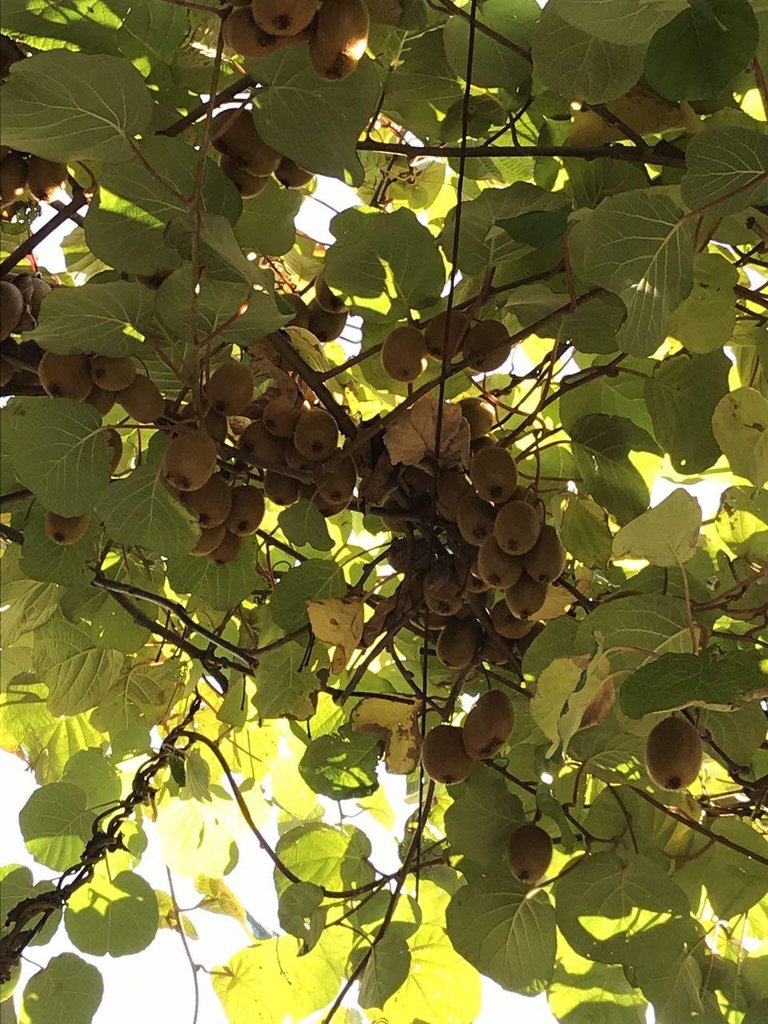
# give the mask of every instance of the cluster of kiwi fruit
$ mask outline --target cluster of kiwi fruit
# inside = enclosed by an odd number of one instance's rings
[[[225,42],[233,51],[246,57],[257,58],[276,52],[285,47],[308,42],[311,62],[319,77],[331,81],[343,79],[354,71],[367,46],[370,24],[369,12],[365,0],[307,0],[231,0],[234,8],[225,20],[223,30]]]
[[[289,326],[302,328],[310,331],[319,342],[323,343],[333,341],[340,337],[347,323],[347,311],[342,299],[334,294],[321,273],[313,281],[314,296],[307,304],[300,295],[293,293],[282,294],[281,298],[291,306],[295,312]],[[272,357],[276,364],[280,365],[279,357],[275,352]]]
[[[0,281],[0,385],[4,386],[16,378],[23,384],[26,379],[21,375],[37,365],[41,352],[37,346],[18,342],[10,336],[16,333],[33,330],[37,325],[42,301],[52,287],[37,274],[18,273],[7,276]]]
[[[394,380],[410,384],[415,381],[427,370],[428,358],[449,364],[458,354],[469,370],[479,373],[488,373],[502,366],[511,353],[512,340],[504,324],[495,319],[479,320],[475,323],[461,310],[440,312],[423,327],[412,324],[398,326],[391,331],[383,343],[380,356],[383,369]]]
[[[213,146],[221,153],[220,166],[244,198],[251,197],[260,193],[266,186],[272,173],[283,187],[298,189],[309,183],[314,175],[278,152],[264,142],[256,130],[252,113],[244,108],[228,108],[218,112],[213,119],[211,139]]]

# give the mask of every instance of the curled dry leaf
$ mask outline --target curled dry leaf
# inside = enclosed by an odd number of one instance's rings
[[[393,464],[418,465],[434,455],[436,441],[438,406],[437,397],[426,394],[401,416],[397,417],[387,430],[385,436],[385,444]],[[440,434],[440,464],[446,466],[460,465],[466,468],[469,463],[470,427],[457,404],[444,403]]]
[[[376,697],[369,697],[360,701],[351,712],[350,724],[353,731],[357,733],[378,733],[386,735],[384,758],[387,769],[391,774],[408,774],[416,768],[419,761],[421,742],[419,727],[419,720],[422,704],[418,699],[392,701]]]
[[[312,629],[317,639],[336,647],[332,661],[332,671],[337,674],[342,671],[361,639],[363,628],[363,599],[341,598],[328,598],[330,599],[307,601],[307,607]]]

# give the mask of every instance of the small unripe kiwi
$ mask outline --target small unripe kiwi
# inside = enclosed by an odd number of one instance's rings
[[[322,309],[315,299],[308,306],[309,318],[309,329],[321,343],[336,340],[342,333],[346,324],[347,318],[346,309],[336,313],[328,312]]]
[[[137,368],[132,359],[128,357],[113,358],[102,355],[91,356],[90,365],[90,371],[94,383],[104,390],[112,392],[119,392],[130,386],[137,375]]]
[[[224,536],[219,545],[212,550],[208,555],[209,560],[220,566],[228,564],[234,560],[240,552],[242,541],[241,537],[225,530]]]
[[[264,497],[257,488],[249,485],[239,485],[232,490],[232,498],[230,512],[226,522],[226,528],[231,532],[240,536],[247,536],[256,532],[262,522],[265,511]]]
[[[269,176],[254,174],[246,164],[227,154],[222,154],[220,162],[221,169],[234,185],[243,198],[251,198],[257,195],[265,189],[269,182]]]
[[[548,586],[533,580],[523,571],[516,583],[505,591],[505,600],[511,612],[521,618],[527,619],[533,617],[543,606],[547,596]]]
[[[532,885],[536,884],[546,873],[551,862],[553,848],[551,839],[545,831],[533,824],[526,824],[516,829],[510,838],[508,850],[508,861],[511,871],[520,881]]]
[[[664,789],[675,790],[690,786],[696,779],[702,766],[702,742],[696,729],[687,719],[673,714],[659,722],[647,736],[645,755],[646,766],[648,773],[656,785]]]
[[[335,420],[326,410],[316,407],[302,412],[296,424],[293,436],[293,442],[297,450],[308,459],[315,462],[324,460],[334,453],[337,447],[339,438],[339,431]]]
[[[366,50],[370,25],[370,16],[365,0],[324,0],[317,19],[316,28],[310,43],[310,57],[315,70],[320,77],[331,81],[343,79],[353,72]]]
[[[493,407],[489,402],[477,397],[464,398],[458,403],[463,416],[469,424],[471,441],[484,436],[492,429],[495,419]]]
[[[267,33],[278,36],[293,36],[304,30],[314,18],[319,5],[319,0],[252,0],[251,9],[254,22]]]
[[[509,357],[511,350],[511,343],[509,335],[503,324],[495,320],[478,322],[467,332],[462,344],[462,354],[470,369],[483,373],[487,373],[501,366]]]
[[[180,491],[195,491],[203,487],[212,476],[216,466],[217,450],[215,442],[203,431],[188,430],[169,440],[163,459],[163,475],[167,482]]]
[[[278,465],[282,463],[285,444],[268,431],[261,421],[252,421],[239,437],[239,449],[246,460],[258,465]]]
[[[86,534],[90,520],[90,512],[74,517],[63,517],[51,512],[47,512],[45,522],[45,532],[50,539],[61,546],[68,546],[76,543]]]
[[[532,620],[519,618],[512,613],[507,604],[506,600],[502,599],[495,604],[491,612],[491,622],[496,633],[503,638],[514,640],[521,639],[529,633],[535,624]]]
[[[207,555],[214,551],[223,541],[227,532],[224,524],[217,525],[219,526],[208,528],[202,528],[200,536],[195,546],[190,553],[192,556],[202,556]]]
[[[138,423],[146,424],[155,422],[165,412],[165,402],[162,395],[154,381],[142,374],[137,374],[132,383],[126,388],[117,394],[117,400],[129,416]]]
[[[87,356],[81,354],[63,355],[46,351],[41,359],[38,369],[40,381],[48,395],[73,399],[79,401],[85,400],[92,389],[93,383],[90,372],[90,363]]]
[[[429,731],[424,738],[421,754],[422,764],[427,775],[434,781],[449,785],[465,781],[474,769],[474,762],[468,755],[464,747],[462,729],[451,725],[440,724]]]
[[[4,340],[17,329],[24,311],[24,301],[20,291],[10,281],[0,281],[0,340]]]
[[[470,492],[460,499],[456,507],[456,522],[462,537],[469,544],[478,547],[489,537],[493,535],[496,512],[491,504],[474,492]]]
[[[294,396],[279,395],[268,401],[263,410],[262,422],[266,429],[276,437],[285,439],[292,438],[295,428],[302,411],[298,394]]]
[[[421,331],[413,325],[398,326],[388,335],[382,347],[380,356],[382,365],[386,373],[395,380],[403,382],[411,382],[417,379],[427,367],[427,356],[424,338]]]
[[[511,554],[524,555],[534,547],[540,535],[542,527],[539,512],[529,503],[512,499],[498,510],[494,526],[494,534],[499,545],[503,550]]]
[[[462,607],[464,603],[464,591],[448,566],[435,566],[426,573],[424,580],[424,599],[428,608],[437,615],[444,617],[455,615]]]
[[[486,500],[500,505],[511,499],[517,486],[517,470],[515,460],[505,448],[495,446],[481,449],[473,456],[470,471],[472,482],[479,495]]]
[[[56,191],[61,188],[67,177],[67,166],[63,163],[51,161],[32,155],[28,161],[27,170],[28,179],[27,183],[30,191],[37,199],[48,202],[52,199]]]
[[[201,526],[208,528],[219,526],[225,522],[230,512],[232,500],[232,492],[223,476],[215,473],[202,487],[185,495],[184,500],[185,505],[196,513]]]
[[[264,477],[264,493],[269,500],[278,505],[287,507],[295,503],[299,497],[300,483],[297,479],[282,474],[273,470],[268,470]]]
[[[436,505],[438,513],[449,522],[456,522],[458,504],[466,495],[474,493],[471,485],[464,474],[457,470],[444,470],[438,475],[436,489]]]
[[[314,173],[305,169],[289,158],[283,157],[276,171],[274,172],[277,179],[285,188],[296,189],[301,188],[310,182],[314,176]]]
[[[524,570],[520,559],[503,551],[498,544],[494,536],[490,535],[480,545],[477,558],[477,570],[480,577],[492,587],[506,589],[516,584]]]
[[[254,375],[250,366],[240,361],[232,359],[218,367],[211,376],[206,387],[206,396],[213,409],[223,415],[237,415],[243,412],[251,400],[254,384]]]
[[[426,326],[424,336],[425,346],[430,357],[441,361],[445,352],[447,362],[452,359],[458,350],[470,324],[469,318],[462,312],[457,310],[452,310],[449,317],[448,311],[441,312],[431,319]]]
[[[509,739],[514,728],[514,708],[509,698],[502,690],[490,690],[480,696],[477,702],[469,712],[463,724],[463,742],[468,755],[475,761],[494,757]]]
[[[441,662],[448,667],[454,669],[464,668],[471,664],[482,643],[482,631],[477,621],[454,618],[446,623],[439,635],[436,647],[436,653]]]
[[[552,526],[546,524],[541,527],[541,531],[535,544],[523,557],[523,564],[526,571],[532,579],[545,583],[552,582],[561,575],[565,566],[566,554],[564,549],[555,530]]]

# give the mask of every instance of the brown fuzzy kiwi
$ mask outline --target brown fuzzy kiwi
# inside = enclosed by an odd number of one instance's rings
[[[251,367],[242,361],[231,359],[217,368],[210,377],[206,389],[206,397],[215,411],[225,416],[241,414],[251,401],[255,379]]]
[[[28,187],[33,196],[39,200],[49,202],[57,191],[62,187],[67,177],[67,166],[63,163],[51,161],[32,155],[27,164]]]
[[[296,479],[273,470],[267,470],[264,477],[264,495],[275,504],[286,507],[295,503],[299,497],[300,482]]]
[[[302,412],[296,424],[293,436],[293,442],[297,450],[308,459],[314,462],[325,460],[336,451],[339,438],[339,430],[335,420],[326,410],[316,407]]]
[[[68,546],[80,541],[87,531],[90,520],[90,512],[74,517],[63,517],[51,512],[47,512],[45,522],[45,533],[53,541],[61,546]]]
[[[348,502],[352,497],[357,481],[357,470],[354,460],[350,457],[344,457],[332,471],[321,476],[317,486],[317,494],[322,500],[330,505]]]
[[[481,646],[483,637],[481,628],[475,620],[466,620],[452,617],[445,625],[440,632],[436,647],[437,658],[447,667],[454,669],[460,669],[468,666],[474,659]]]
[[[332,292],[324,276],[321,274],[314,279],[315,301],[322,310],[329,313],[338,313],[345,308],[344,300]]]
[[[286,442],[283,452],[283,460],[285,465],[293,469],[315,473],[317,469],[317,464],[307,458],[298,451],[292,441]]]
[[[199,538],[195,546],[190,553],[192,556],[202,556],[207,555],[214,551],[223,541],[227,532],[224,524],[217,525],[219,526],[208,528],[203,528]]]
[[[24,301],[20,291],[10,281],[0,281],[0,340],[3,340],[11,335],[17,328],[24,312]]]
[[[292,438],[297,423],[302,412],[302,407],[300,403],[300,397],[297,393],[295,396],[279,395],[269,400],[263,409],[262,422],[267,430],[276,437],[286,439]]]
[[[43,356],[38,367],[40,382],[49,396],[68,398],[78,401],[84,401],[92,389],[93,383],[90,372],[90,363],[87,356],[81,354],[63,355],[46,351]]]
[[[478,550],[477,563],[477,570],[480,577],[491,586],[502,589],[506,589],[514,585],[519,579],[523,571],[522,563],[520,559],[503,551],[498,544],[494,536],[490,535],[483,542]]]
[[[242,543],[242,538],[232,533],[225,531],[222,541],[208,555],[209,560],[218,565],[223,566],[232,562],[240,552]]]
[[[105,433],[105,440],[110,448],[111,452],[111,469],[112,473],[116,470],[122,456],[123,450],[122,440],[118,431],[112,428],[108,428]]]
[[[540,535],[542,527],[541,518],[537,509],[527,502],[513,499],[498,510],[494,527],[494,534],[499,545],[506,552],[517,555],[524,555],[534,547]]]
[[[470,430],[470,439],[474,440],[487,434],[494,427],[495,417],[493,406],[488,402],[478,397],[471,397],[460,400],[458,404],[463,416],[469,424]]]
[[[315,32],[309,47],[311,60],[317,74],[322,78],[333,81],[345,78],[354,71],[367,46],[370,23],[370,15],[364,0],[324,0],[317,19]]]
[[[279,164],[281,155],[263,141],[256,130],[251,112],[243,109],[236,111],[228,109],[217,113],[213,120],[212,144],[221,152],[239,162],[253,175],[261,176],[271,174]],[[241,13],[236,10],[235,15]]]
[[[517,470],[514,458],[505,448],[495,446],[482,449],[475,454],[471,461],[470,474],[474,486],[480,496],[488,501],[501,504],[511,499],[517,485]]]
[[[491,609],[491,622],[496,633],[501,637],[512,640],[517,640],[522,638],[530,632],[534,625],[533,620],[521,619],[512,614],[505,600],[501,599]]]
[[[165,408],[165,401],[155,382],[143,374],[137,374],[133,382],[122,391],[117,393],[117,400],[129,416],[138,423],[146,424],[154,422],[163,415]]]
[[[535,544],[523,557],[524,568],[530,577],[539,582],[546,583],[553,582],[561,575],[565,566],[566,556],[565,550],[553,526],[546,524],[541,527],[539,536]]]
[[[483,499],[473,490],[460,499],[456,507],[456,522],[462,537],[469,544],[478,547],[489,537],[493,535],[496,512],[491,504]]]
[[[137,371],[136,365],[130,357],[113,358],[102,355],[93,355],[90,360],[90,371],[93,382],[105,391],[118,392],[130,386],[136,377]]]
[[[335,313],[330,313],[322,309],[318,303],[313,299],[308,308],[309,316],[309,329],[321,343],[335,340],[341,335],[346,325],[347,315],[345,310]]]
[[[280,295],[282,299],[295,309],[296,314],[294,318],[291,322],[291,326],[301,327],[305,329],[309,329],[309,322],[310,318],[308,306],[298,294],[289,293]]]
[[[233,9],[225,20],[223,26],[223,35],[224,41],[229,48],[238,53],[251,58],[259,58],[276,52],[289,44],[289,38],[276,36],[266,32],[255,23],[250,5]]]
[[[36,322],[39,317],[42,303],[44,298],[53,290],[51,285],[47,282],[36,276],[30,276],[31,290],[31,294],[29,300],[30,311]]]
[[[462,344],[462,354],[470,369],[483,373],[491,372],[501,366],[509,357],[511,350],[511,342],[508,332],[501,322],[494,320],[478,322],[467,332]]]
[[[12,150],[0,163],[0,201],[4,205],[14,202],[24,192],[27,182],[27,163],[18,152]]]
[[[447,311],[440,312],[427,323],[424,333],[425,346],[430,357],[442,361],[444,351],[449,362],[458,350],[470,325],[470,320],[462,311],[452,310],[450,316]]]
[[[349,499],[337,502],[328,502],[317,492],[311,499],[321,514],[326,518],[337,514],[349,506]]]
[[[227,519],[231,510],[232,498],[232,491],[224,477],[219,474],[214,474],[202,487],[194,491],[189,492],[184,495],[184,504],[197,515],[200,525],[205,528],[212,528],[223,524]]]
[[[421,761],[426,774],[434,781],[449,785],[465,781],[473,770],[474,762],[467,754],[464,748],[462,732],[461,728],[441,723],[428,731],[424,739],[421,752]]]
[[[427,354],[423,334],[419,329],[411,325],[395,327],[386,338],[381,350],[380,357],[383,368],[390,377],[401,382],[411,382],[417,379],[427,368]]]
[[[283,157],[277,169],[274,173],[277,180],[284,188],[297,189],[302,188],[310,182],[314,176],[314,172],[308,171],[289,158]]]
[[[165,451],[162,470],[164,479],[180,491],[195,491],[203,487],[213,475],[217,460],[217,448],[215,443],[205,432],[197,430],[186,430],[169,441]]]
[[[436,493],[436,505],[438,513],[449,522],[456,522],[458,503],[467,495],[473,493],[471,485],[464,474],[457,469],[442,471],[437,478]]]
[[[239,437],[239,445],[240,451],[246,460],[257,465],[278,465],[282,463],[285,443],[270,433],[261,421],[252,421]]]
[[[651,731],[646,740],[645,760],[648,773],[656,785],[664,789],[675,790],[690,786],[696,779],[701,768],[703,751],[700,737],[695,727],[686,719],[675,714],[662,720]]]
[[[220,161],[221,169],[232,182],[243,198],[252,198],[264,190],[269,182],[269,176],[253,174],[247,166],[227,154],[222,154]]]
[[[481,760],[495,756],[509,739],[513,731],[515,718],[513,705],[506,693],[500,690],[490,690],[481,695],[465,719],[463,725],[463,741],[467,754],[474,760]]]
[[[102,417],[109,413],[114,406],[116,401],[116,396],[114,392],[104,390],[95,383],[85,400],[86,403],[94,406]]]
[[[423,585],[424,600],[429,610],[441,617],[449,617],[457,614],[464,604],[465,597],[463,589],[448,566],[434,566],[425,573]]]
[[[228,417],[210,408],[203,418],[203,428],[208,435],[217,442],[222,443],[226,440],[228,431]]]
[[[544,830],[533,824],[525,824],[514,831],[510,838],[508,850],[508,863],[513,874],[521,881],[533,886],[544,877],[551,863],[553,847],[551,838]]]
[[[226,522],[226,528],[231,532],[240,536],[248,536],[256,532],[262,522],[265,512],[264,498],[260,490],[250,485],[240,485],[232,489],[232,499],[230,512]]]
[[[533,580],[524,571],[515,584],[504,591],[504,598],[511,612],[521,618],[526,619],[532,618],[543,607],[548,591],[547,585]]]
[[[266,33],[277,36],[294,36],[303,31],[311,23],[317,12],[319,5],[319,0],[252,0],[251,9],[254,22]]]

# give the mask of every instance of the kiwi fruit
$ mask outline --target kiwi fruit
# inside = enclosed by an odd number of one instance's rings
[[[424,600],[428,608],[437,615],[443,617],[453,616],[463,607],[465,599],[463,589],[449,568],[442,566],[435,566],[426,573],[423,584]]]
[[[460,400],[458,404],[462,414],[469,424],[470,430],[470,439],[475,440],[480,437],[487,435],[494,425],[495,419],[493,406],[488,402],[480,398],[472,397]]]
[[[323,311],[330,313],[338,313],[344,309],[344,302],[342,298],[334,294],[327,283],[324,276],[321,274],[314,279],[315,301]]]
[[[438,314],[427,323],[424,333],[424,341],[427,352],[433,359],[442,360],[444,353],[447,361],[451,360],[457,352],[470,325],[470,320],[465,314],[457,310],[452,310],[449,315],[448,311],[444,311]]]
[[[457,618],[452,618],[445,625],[440,632],[437,642],[436,649],[437,657],[447,668],[458,669],[464,668],[471,664],[482,643],[482,631],[478,623],[472,619],[465,620]]]
[[[217,450],[215,442],[205,432],[198,430],[186,430],[169,441],[165,451],[162,470],[164,479],[180,491],[195,491],[203,487],[213,475],[217,460]]]
[[[295,503],[299,499],[300,482],[296,479],[273,470],[267,470],[264,477],[264,495],[275,504],[286,507]]]
[[[13,364],[8,361],[9,360],[0,354],[0,386],[5,387],[13,378],[15,376],[16,370]]]
[[[433,728],[425,735],[421,752],[422,765],[428,776],[434,781],[449,785],[465,781],[473,770],[474,762],[468,755],[464,747],[462,728],[445,724],[440,724]]]
[[[516,583],[505,590],[504,598],[511,612],[521,618],[526,619],[533,617],[542,607],[546,599],[548,590],[547,585],[533,580],[523,571]]]
[[[523,555],[531,551],[539,538],[542,529],[541,518],[536,508],[526,502],[518,500],[511,500],[500,508],[497,513],[494,528],[494,535],[501,549],[511,554]]]
[[[102,417],[109,413],[114,406],[117,398],[113,392],[104,390],[95,383],[85,400],[85,402],[95,407]]]
[[[523,570],[522,562],[519,558],[503,551],[497,542],[494,535],[490,535],[482,543],[479,548],[477,558],[477,568],[478,574],[489,586],[505,589],[511,587],[519,580]]]
[[[261,421],[256,420],[251,422],[239,437],[239,449],[246,460],[258,465],[280,465],[283,461],[284,442],[270,433]]]
[[[291,306],[292,306],[296,314],[294,318],[291,322],[291,326],[297,326],[305,329],[309,329],[309,311],[308,307],[300,295],[292,293],[281,294],[281,298]]]
[[[381,362],[384,370],[392,379],[408,383],[417,379],[427,367],[427,354],[423,335],[419,329],[412,325],[398,326],[390,332],[383,344],[380,355]]]
[[[202,556],[207,555],[214,551],[222,542],[226,535],[226,527],[221,523],[219,526],[208,528],[203,528],[199,538],[195,546],[190,553],[192,556]]]
[[[211,376],[206,387],[206,395],[213,409],[223,415],[237,415],[243,412],[251,400],[254,384],[254,375],[250,366],[240,361],[232,359],[218,367]]]
[[[299,452],[291,440],[286,443],[283,452],[283,460],[285,465],[293,469],[315,473],[317,467],[316,463],[308,459]]]
[[[283,157],[277,169],[274,173],[278,181],[283,187],[293,189],[298,189],[308,184],[314,176],[314,173],[305,169],[289,158]]]
[[[290,397],[285,395],[279,395],[268,401],[264,408],[262,416],[262,422],[265,428],[276,437],[287,439],[292,438],[297,423],[302,411],[301,405],[296,402],[298,395]]]
[[[90,370],[90,361],[86,355],[78,354],[64,355],[46,351],[40,361],[38,368],[40,382],[48,395],[52,397],[61,397],[84,402],[93,386]]]
[[[505,600],[501,599],[495,604],[491,611],[491,622],[496,633],[501,637],[512,640],[521,639],[530,632],[534,624],[532,620],[519,618],[512,614]]]
[[[137,423],[146,424],[155,422],[165,412],[165,401],[156,384],[148,376],[141,374],[137,374],[134,380],[128,387],[117,393],[117,400],[129,416]]]
[[[494,320],[478,322],[466,334],[462,343],[462,354],[470,369],[483,373],[487,373],[500,367],[509,357],[511,350],[511,342],[508,332],[501,322]]]
[[[20,291],[10,281],[0,281],[0,340],[4,340],[16,330],[24,312],[24,301]]]
[[[317,12],[320,0],[252,0],[251,11],[254,22],[266,33],[276,36],[294,36],[301,32],[311,23]]]
[[[464,474],[457,470],[445,470],[437,477],[436,492],[436,505],[438,513],[449,522],[456,522],[458,504],[466,496],[473,493],[471,485]]]
[[[112,392],[119,392],[130,386],[138,374],[133,360],[128,357],[113,358],[102,355],[95,355],[90,358],[90,371],[94,383],[104,390]]]
[[[509,739],[512,733],[515,719],[513,706],[509,698],[503,691],[492,689],[481,695],[467,715],[463,725],[463,740],[466,752],[475,761],[494,757]]]
[[[346,457],[330,472],[321,478],[317,486],[317,494],[322,500],[330,505],[348,502],[352,497],[357,480],[357,470],[354,460],[350,457]]]
[[[68,546],[76,543],[84,537],[90,521],[90,512],[82,515],[73,517],[64,517],[48,511],[45,521],[45,533],[53,541],[62,546]]]
[[[347,315],[345,310],[339,312],[331,313],[323,309],[315,299],[308,305],[309,319],[308,328],[320,342],[327,342],[335,340],[341,335],[346,325]]]
[[[203,428],[210,437],[217,442],[222,443],[226,440],[228,431],[228,417],[210,408],[203,418]]]
[[[0,163],[0,200],[4,206],[12,202],[22,195],[27,183],[27,163],[17,151],[11,151]]]
[[[546,524],[541,527],[540,535],[533,547],[524,555],[523,560],[524,567],[529,576],[536,581],[546,583],[553,582],[561,575],[565,566],[566,557],[565,550],[555,530],[552,526]]]
[[[506,449],[496,446],[480,449],[471,460],[470,475],[474,486],[480,496],[486,500],[499,504],[509,501],[514,493],[517,485],[517,470],[514,458]]]
[[[32,155],[29,160],[27,167],[28,187],[33,196],[39,200],[49,202],[53,197],[56,191],[62,187],[67,177],[67,166],[63,163],[51,161]]]
[[[525,824],[514,831],[510,838],[508,850],[508,863],[513,874],[521,881],[533,886],[545,875],[551,863],[553,847],[551,838],[544,830],[533,824]]]
[[[111,469],[113,473],[116,469],[122,456],[123,450],[123,446],[121,437],[118,431],[113,428],[108,428],[105,433],[105,440],[111,450]]]
[[[258,175],[251,172],[247,166],[227,154],[222,154],[220,162],[221,169],[234,185],[243,198],[250,198],[255,196],[265,189],[269,181],[269,175]]]
[[[251,112],[243,109],[235,111],[228,109],[216,114],[213,119],[212,144],[221,152],[245,166],[252,175],[266,176],[272,173],[280,163],[281,155],[263,141],[256,130]],[[235,11],[232,15],[239,15],[241,11]]]
[[[219,474],[214,474],[202,487],[194,491],[189,492],[184,495],[184,503],[189,509],[197,514],[200,525],[205,528],[212,528],[223,524],[228,518],[232,502],[232,492],[224,477]]]
[[[296,424],[293,436],[293,442],[299,453],[311,461],[315,462],[324,460],[335,452],[338,444],[339,436],[339,431],[335,420],[326,410],[316,407],[302,412]]]
[[[242,538],[235,534],[225,531],[223,539],[207,556],[209,560],[218,565],[222,566],[230,563],[236,558],[240,551],[242,543]]]
[[[280,37],[266,32],[256,24],[253,18],[251,7],[242,6],[234,9],[225,19],[223,25],[223,36],[225,44],[236,52],[246,57],[257,58],[265,56],[278,51],[288,44],[289,40],[285,37]]]
[[[319,493],[314,495],[311,499],[321,514],[326,518],[338,514],[349,506],[349,499],[337,502],[327,502]]]
[[[496,513],[492,505],[479,496],[475,491],[470,491],[459,500],[456,507],[456,522],[462,537],[466,542],[478,548],[486,539],[494,534],[494,525]]]
[[[680,716],[673,715],[661,720],[651,731],[646,740],[645,759],[647,772],[655,784],[664,789],[677,790],[689,786],[696,780],[702,765],[702,743],[696,728],[686,719]]]
[[[256,532],[262,522],[265,512],[264,498],[260,490],[250,485],[239,485],[231,490],[231,508],[226,523],[226,527],[230,532],[240,536],[248,536]]]
[[[370,16],[365,0],[324,0],[318,16],[314,35],[309,44],[310,57],[316,72],[321,78],[332,81],[343,79],[353,72],[366,49],[370,27]]]
[[[30,312],[36,321],[39,317],[42,303],[44,298],[53,290],[51,285],[47,282],[36,276],[29,276],[31,291],[29,301]]]

